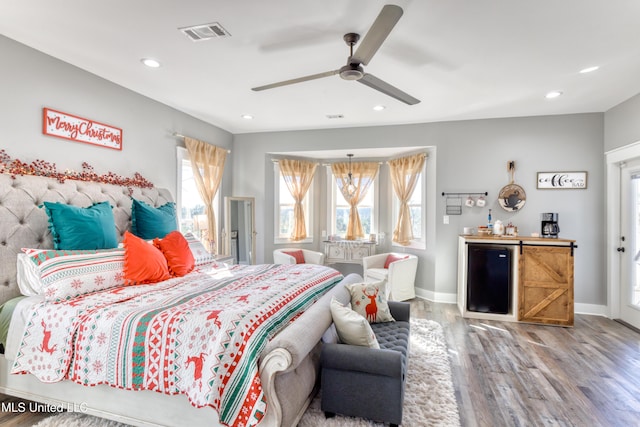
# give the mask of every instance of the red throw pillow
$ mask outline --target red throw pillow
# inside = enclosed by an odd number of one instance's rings
[[[172,231],[162,239],[156,238],[153,242],[155,247],[159,248],[165,258],[168,264],[170,275],[179,277],[187,274],[193,270],[195,266],[195,260],[189,246],[189,244],[180,231]]]
[[[385,269],[388,269],[390,264],[396,261],[408,258],[408,256],[398,256],[393,254],[389,254],[386,259],[384,266]]]
[[[167,261],[161,251],[151,244],[127,231],[125,233],[123,242],[125,251],[124,260],[124,276],[126,285],[133,285],[147,283],[154,283],[169,279],[171,277],[168,270]]]
[[[282,252],[286,254],[294,257],[296,261],[296,264],[304,264],[305,262],[304,254],[302,250],[297,250],[295,251],[284,251]]]

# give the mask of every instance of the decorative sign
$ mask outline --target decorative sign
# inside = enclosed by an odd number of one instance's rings
[[[58,137],[74,141],[92,144],[118,150],[122,150],[122,129],[91,120],[47,108],[43,108],[43,133],[49,135]]]
[[[537,189],[587,189],[587,172],[537,172]]]

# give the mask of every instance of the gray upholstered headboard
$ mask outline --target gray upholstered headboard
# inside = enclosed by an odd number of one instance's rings
[[[135,198],[156,207],[173,200],[169,191],[165,189],[144,189],[132,187],[132,195],[127,187],[99,183],[70,180],[60,183],[55,179],[36,176],[16,176],[15,180],[6,174],[0,174],[0,304],[11,298],[20,294],[16,279],[16,257],[22,248],[53,248],[52,236],[48,228],[48,219],[44,208],[39,208],[44,201],[61,202],[76,206],[86,207],[98,202],[109,201],[112,206],[119,239],[120,241],[125,231],[131,228],[131,197]]]

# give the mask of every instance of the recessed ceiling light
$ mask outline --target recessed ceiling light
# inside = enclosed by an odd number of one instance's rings
[[[140,61],[146,66],[152,68],[156,68],[160,67],[161,64],[156,60],[151,58],[144,58]]]
[[[581,70],[579,72],[583,74],[588,73],[595,71],[599,69],[599,66],[590,66],[592,67],[588,67]]]
[[[563,93],[560,91],[550,91],[552,92],[548,92],[545,96],[547,99],[551,99],[556,98],[562,95]]]
[[[252,115],[248,114],[245,114],[241,115],[242,118],[248,120],[250,120],[254,118]]]
[[[381,111],[385,109],[386,107],[383,105],[377,105],[373,107],[373,110],[377,111]]]

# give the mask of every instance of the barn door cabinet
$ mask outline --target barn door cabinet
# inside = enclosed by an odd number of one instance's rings
[[[523,246],[519,259],[518,321],[570,326],[574,324],[574,294],[573,290],[574,274],[574,265],[573,248],[567,247],[535,246]]]
[[[574,258],[576,246],[574,240],[562,239],[549,239],[528,237],[492,236],[460,236],[458,258],[458,307],[463,317],[492,320],[525,322],[550,325],[574,326]],[[479,260],[487,263],[485,268],[478,264],[477,254],[484,247],[509,260],[501,263],[488,256]],[[494,301],[501,301],[499,308]]]

